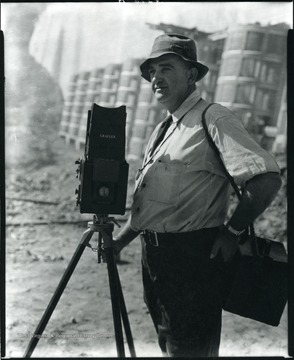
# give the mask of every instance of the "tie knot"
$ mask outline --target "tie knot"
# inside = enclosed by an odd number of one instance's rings
[[[172,115],[169,115],[163,122],[161,126],[161,129],[165,129],[169,127],[171,124],[173,120],[172,117]]]
[[[173,120],[171,113],[165,120],[164,123],[167,124],[171,124]]]

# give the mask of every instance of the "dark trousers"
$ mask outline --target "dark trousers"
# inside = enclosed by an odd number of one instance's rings
[[[217,357],[219,353],[221,330],[223,288],[223,264],[219,258],[210,261],[210,253],[218,228],[201,230],[197,232],[181,234],[179,239],[172,239],[168,245],[156,247],[142,239],[142,260],[144,295],[144,299],[148,308],[158,334],[159,345],[163,353],[171,357]]]

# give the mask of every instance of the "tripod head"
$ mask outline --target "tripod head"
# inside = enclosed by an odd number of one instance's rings
[[[113,239],[112,235],[114,228],[114,224],[121,227],[114,217],[110,217],[106,214],[95,214],[93,217],[93,221],[87,223],[90,230],[94,232],[98,232],[99,236],[98,237],[98,244],[97,248],[92,248],[90,244],[87,245],[94,251],[97,251],[98,257],[98,263],[101,263],[101,259],[107,261],[103,255],[103,251],[107,249],[112,248],[113,243]]]

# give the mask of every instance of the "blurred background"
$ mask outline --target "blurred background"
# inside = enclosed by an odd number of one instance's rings
[[[287,77],[287,32],[292,26],[292,2],[244,2],[106,3],[23,3],[1,3],[1,28],[4,32],[5,50],[5,100],[7,259],[7,356],[21,356],[29,339],[25,334],[32,333],[70,258],[91,215],[78,213],[74,192],[77,185],[75,160],[83,154],[88,111],[93,103],[108,107],[127,106],[126,157],[130,165],[129,184],[126,214],[117,220],[124,222],[129,212],[135,172],[141,163],[146,143],[155,125],[165,116],[165,112],[152,96],[150,84],[140,77],[139,65],[149,54],[154,38],[165,32],[177,32],[194,38],[198,47],[198,59],[211,69],[206,77],[197,84],[203,98],[209,101],[221,103],[237,114],[255,140],[275,157],[282,171],[283,186],[273,204],[256,222],[257,234],[282,241],[287,247],[287,165],[286,161],[287,125],[286,83]],[[111,313],[107,310],[97,312],[96,303],[105,297],[109,303],[107,282],[103,276],[96,277],[96,265],[91,253],[75,276],[75,280],[52,320],[48,331],[67,334],[78,331],[106,334],[112,333]],[[287,356],[287,314],[285,310],[280,327],[274,328],[225,313],[224,317],[221,356]],[[135,242],[123,252],[119,267],[134,334],[140,356],[159,356],[154,329],[142,299],[139,242]],[[49,336],[40,345],[38,356],[68,356],[96,356],[98,345],[89,339],[65,339]],[[100,335],[99,342],[105,344],[103,355],[115,356],[115,350],[109,348],[109,338]]]

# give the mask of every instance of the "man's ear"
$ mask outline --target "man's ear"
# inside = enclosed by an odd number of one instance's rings
[[[189,70],[188,79],[191,84],[195,84],[198,73],[198,71],[195,67],[191,67]]]

